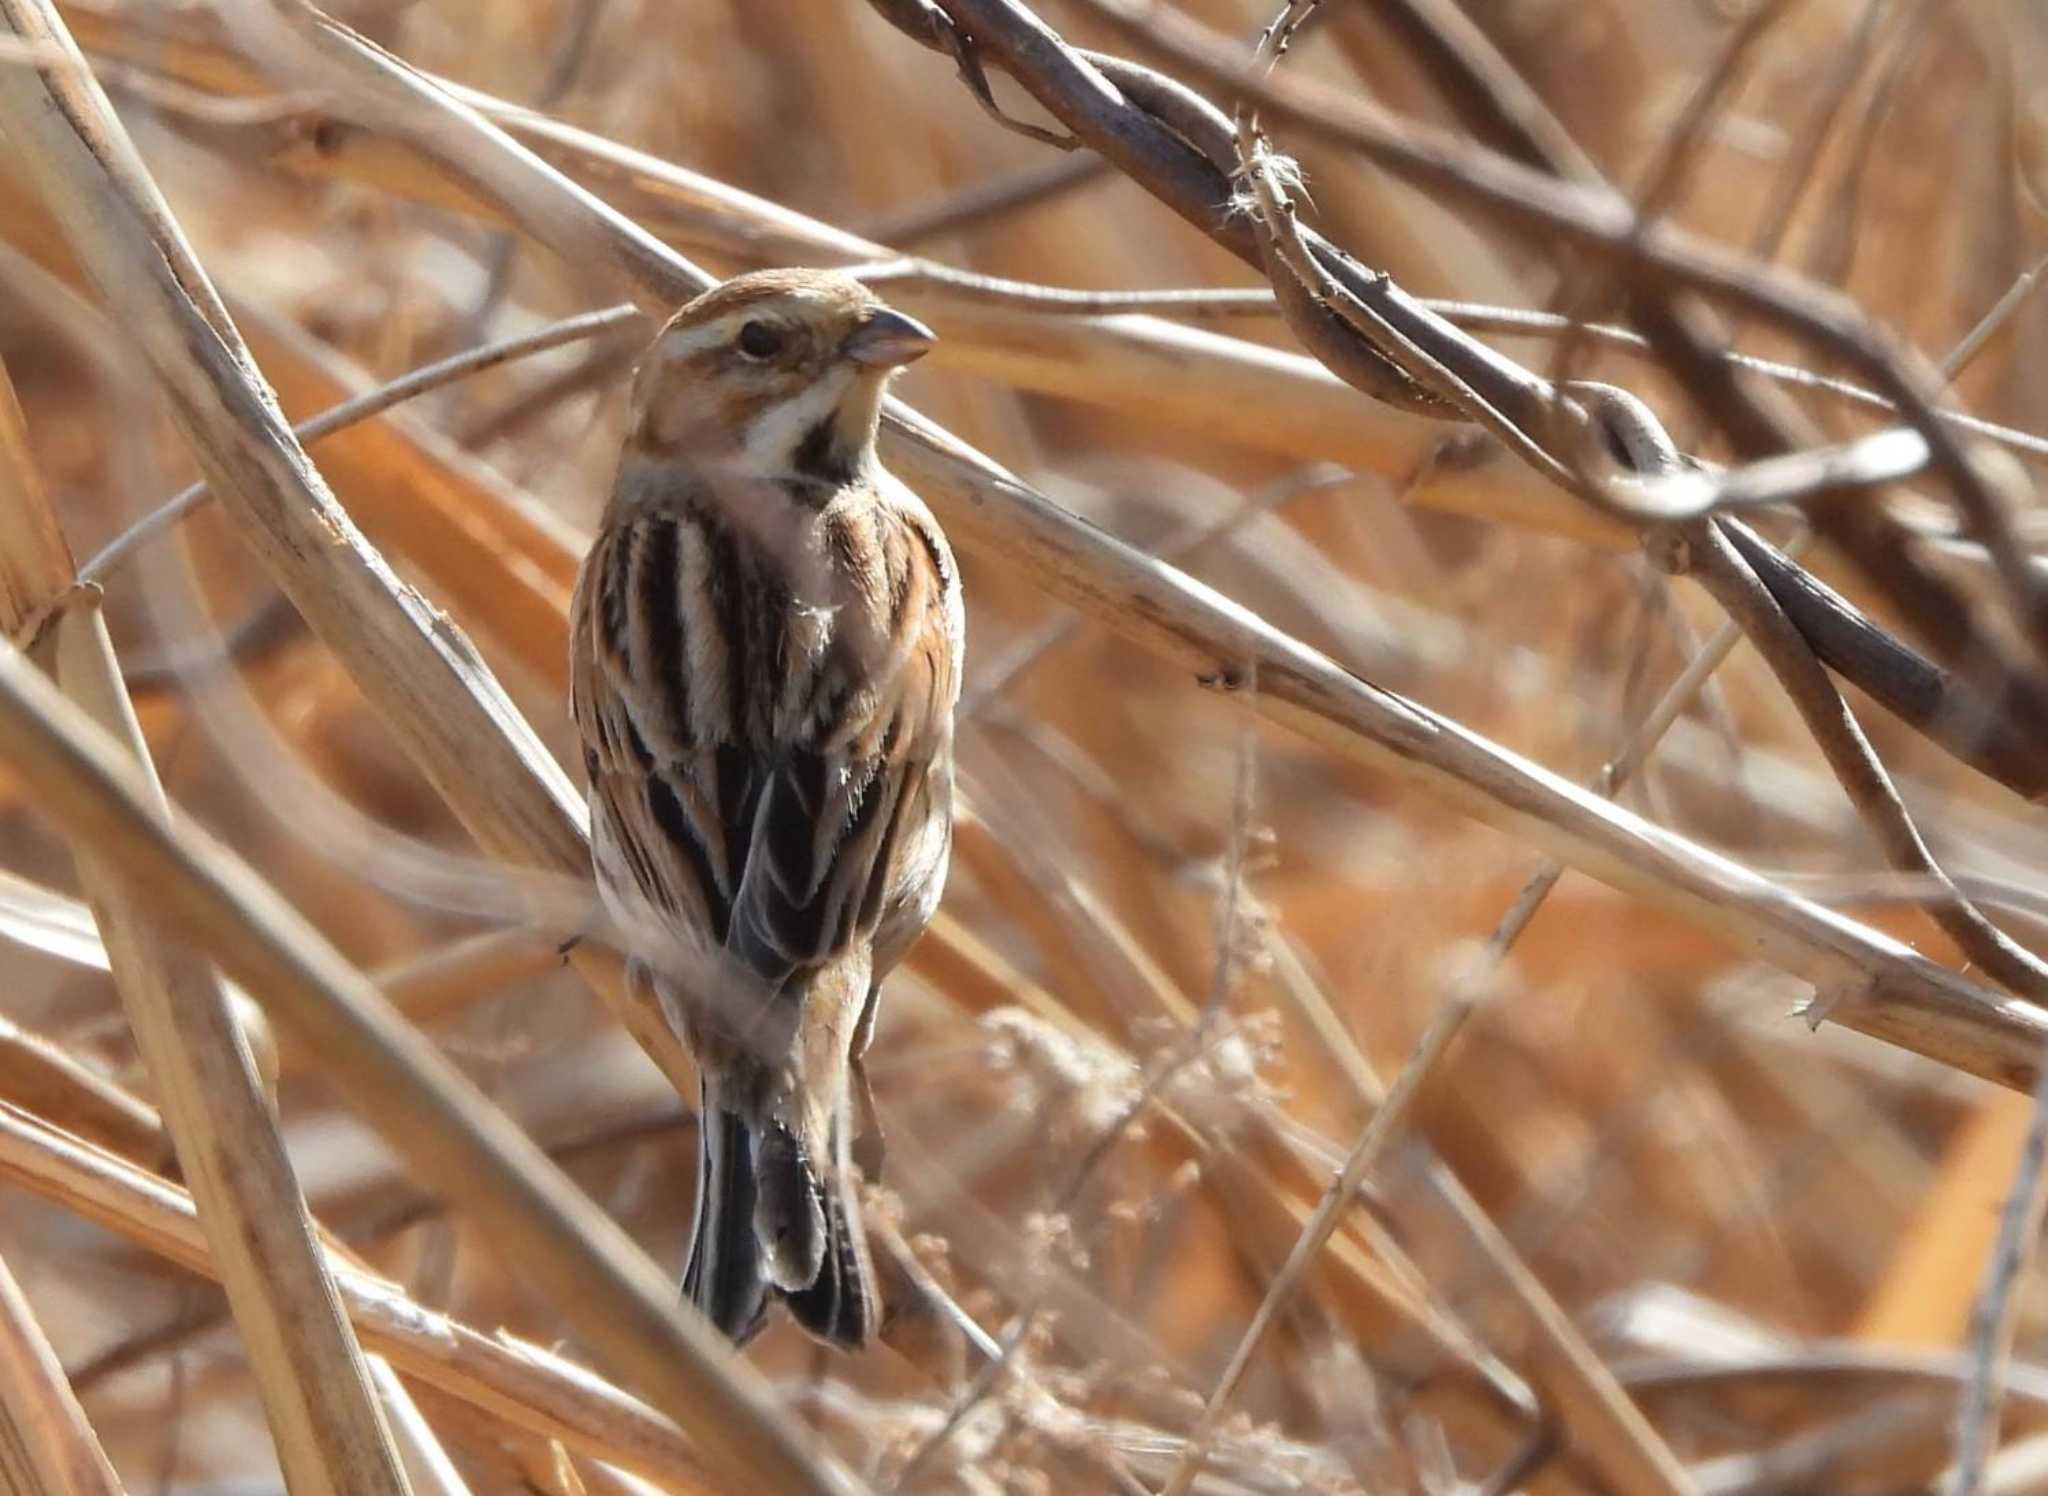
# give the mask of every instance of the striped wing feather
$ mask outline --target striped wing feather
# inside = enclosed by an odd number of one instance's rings
[[[931,809],[924,782],[931,759],[946,745],[955,684],[943,600],[914,547],[928,543],[889,513],[874,514],[849,545],[855,563],[880,566],[888,581],[881,646],[863,648],[844,625],[821,645],[799,640],[786,621],[793,609],[782,581],[708,515],[684,510],[639,515],[609,525],[592,548],[574,608],[572,712],[584,743],[600,866],[614,907],[642,907],[676,934],[707,941],[741,960],[772,992],[873,934],[896,895],[895,854],[911,812]]]

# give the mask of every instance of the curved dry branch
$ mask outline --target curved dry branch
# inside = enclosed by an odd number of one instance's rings
[[[1871,930],[1797,898],[1729,862],[1603,802],[1448,721],[1376,688],[1184,574],[1102,533],[894,401],[884,421],[884,455],[934,506],[957,544],[989,553],[1070,605],[1191,669],[1197,683],[1230,693],[1255,669],[1260,688],[1246,705],[1354,760],[1387,770],[1585,872],[1678,911],[1807,979],[1832,995],[1863,994],[1827,1005],[1829,1017],[2013,1086],[2030,1086],[2044,1017],[1958,977]],[[702,273],[611,212],[587,210],[588,195],[479,118],[465,134],[445,122],[473,114],[424,78],[327,21],[311,34],[325,61],[316,81],[406,136],[462,180],[520,203],[533,231],[564,255],[594,255],[643,306],[667,306],[699,284]]]
[[[1241,100],[1421,184],[1448,190],[1600,257],[1656,295],[1699,290],[1794,333],[1854,367],[1927,444],[1933,470],[1947,482],[1977,535],[1987,543],[2020,620],[2048,648],[2048,583],[2013,537],[2009,513],[2016,480],[1984,451],[1968,451],[1935,412],[1940,382],[1911,351],[1895,347],[1846,299],[1662,224],[1643,225],[1628,202],[1606,188],[1556,180],[1468,143],[1391,118],[1365,102],[1301,78],[1265,78],[1242,48],[1177,12],[1138,0],[1086,0],[1101,17]],[[1084,58],[1068,50],[1015,0],[948,0],[949,8],[973,19],[976,36],[1045,106],[1166,203],[1229,248],[1240,250],[1231,227],[1213,228],[1218,208],[1190,192],[1184,161],[1195,148],[1168,135],[1163,143],[1131,124],[1132,107],[1106,101]],[[1976,626],[1959,594],[1912,553],[1902,527],[1873,505],[1823,509],[1829,539],[1911,616],[1959,672],[1966,663],[2035,736],[2048,735],[2048,682],[2036,663],[2016,658],[1995,631]],[[1786,440],[1785,411],[1766,408],[1738,385],[1735,369],[1667,317],[1647,319],[1652,340],[1677,361],[1681,375],[1712,395],[1705,403],[1750,456],[1769,456],[1805,443]]]
[[[701,1460],[677,1425],[588,1372],[539,1347],[481,1331],[420,1304],[329,1248],[328,1262],[342,1305],[367,1346],[419,1381],[490,1412],[495,1419],[684,1491],[711,1490]],[[146,1171],[93,1149],[10,1102],[0,1102],[0,1177],[81,1214],[198,1274],[220,1275],[186,1192]]]
[[[710,1464],[726,1482],[748,1488],[839,1496],[862,1489],[852,1477],[814,1451],[779,1408],[770,1388],[699,1317],[685,1313],[667,1276],[447,1059],[396,1013],[378,990],[224,845],[150,805],[137,767],[12,648],[0,645],[0,752],[40,786],[39,809],[68,831],[102,849],[123,888],[154,920],[200,946],[247,990],[261,994],[274,1018],[322,1062],[329,1080],[431,1186],[486,1225],[498,1250],[519,1263],[523,1279],[570,1323],[589,1346],[691,1433]]]
[[[1141,401],[1147,418],[1297,458],[1309,451],[1409,483],[1408,501],[1616,546],[1631,543],[1629,530],[1499,453],[1437,463],[1445,426],[1375,402],[1361,403],[1316,361],[1147,316],[1049,317],[990,293],[973,276],[932,266],[932,275],[913,269],[893,295],[943,327],[935,362],[1018,386],[1122,409]],[[674,164],[468,88],[433,80],[454,98],[672,243],[742,263],[904,264],[890,250]],[[2032,800],[2048,793],[2048,763],[2031,748],[2048,716],[2048,698],[2011,673],[1981,681],[1932,662],[1871,622],[1805,571],[1776,554],[1751,563],[1834,669],[1963,761]],[[171,110],[184,129],[234,153],[313,175],[340,175],[501,222],[516,221],[480,197],[465,172],[423,161],[382,134],[286,97],[281,106],[251,117],[200,122]],[[185,18],[146,45],[93,2],[69,7],[92,48],[131,66],[165,67],[190,84],[251,90],[261,81]],[[1936,577],[1911,573],[1927,589],[1915,617],[1963,626],[1968,616]],[[1511,320],[1475,318],[1467,308],[1418,303],[1456,323],[1513,331]],[[1714,349],[1717,389],[1752,364]],[[1983,661],[1967,635],[1942,640],[1947,654]],[[1835,386],[1840,397],[1892,409],[1870,390]],[[1945,413],[1951,423],[2001,442],[2015,437]],[[1805,372],[1764,365],[1769,378],[1813,384]],[[1877,476],[1904,476],[1916,463]],[[1138,68],[1158,88],[1168,81]]]

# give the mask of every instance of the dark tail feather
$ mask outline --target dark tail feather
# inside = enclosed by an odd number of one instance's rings
[[[879,1298],[854,1188],[857,1176],[847,1155],[847,1124],[843,1115],[834,1123],[832,1144],[835,1155],[830,1184],[811,1178],[822,1211],[826,1239],[818,1273],[809,1287],[783,1293],[794,1319],[810,1334],[850,1349],[864,1348],[877,1329]]]
[[[741,1117],[718,1106],[711,1085],[705,1084],[700,1112],[700,1165],[695,1232],[683,1281],[684,1295],[728,1337],[742,1344],[759,1328],[764,1315],[768,1286],[755,1229],[756,1177],[752,1138]]]

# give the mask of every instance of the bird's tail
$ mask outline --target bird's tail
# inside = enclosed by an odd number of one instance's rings
[[[706,1078],[701,1113],[702,1158],[695,1235],[683,1283],[685,1295],[729,1337],[741,1344],[759,1328],[771,1290],[784,1298],[797,1322],[812,1335],[849,1348],[864,1347],[875,1329],[878,1299],[854,1187],[843,1106],[830,1126],[830,1158],[818,1159],[780,1122],[757,1124],[719,1104],[716,1083]]]
[[[834,1155],[823,1177],[807,1167],[806,1181],[822,1218],[822,1237],[817,1269],[808,1286],[783,1291],[794,1319],[812,1335],[853,1350],[866,1346],[877,1325],[879,1299],[855,1189],[856,1175],[849,1158],[847,1109],[842,1105],[831,1125],[831,1150]]]
[[[700,1162],[694,1234],[682,1285],[685,1296],[728,1337],[742,1344],[760,1327],[769,1287],[754,1226],[757,1194],[752,1132],[742,1115],[719,1106],[715,1084],[705,1079],[699,1116]]]

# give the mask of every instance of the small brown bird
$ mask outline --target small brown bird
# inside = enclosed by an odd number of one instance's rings
[[[775,270],[736,277],[685,306],[658,334],[636,378],[631,432],[601,528],[582,566],[572,610],[572,709],[589,771],[594,859],[604,899],[702,1069],[702,1167],[685,1294],[728,1335],[743,1342],[761,1323],[771,1289],[809,1332],[840,1345],[863,1346],[877,1327],[878,1303],[854,1191],[852,1091],[873,1028],[879,984],[931,921],[951,851],[953,715],[962,667],[963,615],[957,571],[948,544],[923,503],[879,465],[874,438],[889,376],[928,350],[933,334],[843,274]],[[681,980],[650,953],[665,947],[708,955],[706,980]]]

